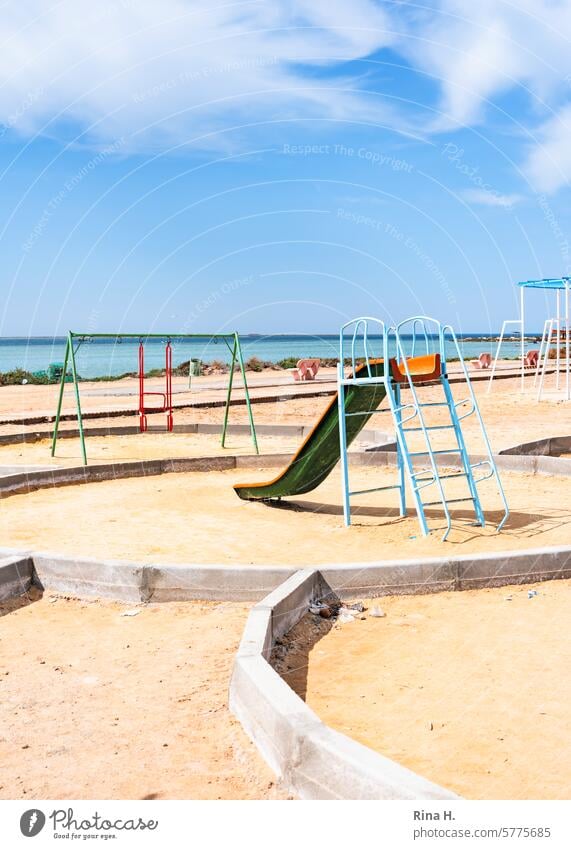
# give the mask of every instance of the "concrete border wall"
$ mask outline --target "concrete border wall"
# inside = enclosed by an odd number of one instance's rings
[[[0,551],[0,559],[28,560],[33,566],[34,583],[46,590],[80,596],[110,598],[132,602],[160,602],[198,600],[258,601],[303,567],[298,565],[163,564],[122,560],[102,560],[44,552],[31,552],[6,549]],[[541,548],[525,551],[507,551],[489,554],[460,555],[453,558],[431,558],[370,562],[312,564],[310,568],[319,570],[335,593],[342,598],[353,598],[357,595],[373,597],[386,595],[431,593],[530,583],[571,577],[571,545],[555,548]]]
[[[274,436],[292,436],[302,439],[313,429],[313,425],[276,425],[260,424],[256,426],[256,434]],[[15,444],[25,444],[51,440],[53,430],[13,434],[0,434],[0,446]],[[140,435],[139,425],[124,425],[122,426],[90,427],[85,429],[85,437],[107,437],[131,435]],[[221,434],[221,424],[199,423],[174,426],[173,432],[179,434]],[[392,435],[380,430],[368,428],[362,431],[360,437],[381,443],[389,442],[393,439]],[[246,424],[228,424],[228,435],[250,435],[250,426]],[[58,439],[79,438],[79,428],[62,429],[58,434]],[[150,425],[146,433],[153,434],[165,433],[164,427]]]
[[[4,601],[8,599],[20,596],[27,592],[32,586],[34,579],[34,569],[31,557],[17,555],[0,557],[0,601]]]
[[[549,456],[557,459],[561,453],[571,453],[571,436],[560,436],[558,437],[550,437],[530,442],[524,443],[502,450],[499,454],[506,455],[532,455]]]
[[[454,794],[328,727],[294,692],[269,664],[268,659],[276,639],[286,633],[303,617],[311,600],[331,594],[332,590],[319,571],[309,569],[298,572],[253,608],[248,619],[234,665],[229,694],[229,706],[266,761],[290,791],[303,799],[457,799]]]

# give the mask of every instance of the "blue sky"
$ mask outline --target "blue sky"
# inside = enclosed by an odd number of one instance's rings
[[[347,318],[368,313],[392,321],[420,311],[454,323],[460,331],[499,329],[502,319],[517,317],[516,280],[571,273],[569,178],[571,167],[571,2],[465,2],[458,0],[425,3],[319,0],[222,3],[181,0],[105,0],[91,9],[83,4],[30,1],[4,5],[0,26],[0,238],[2,253],[1,335],[62,334],[69,328],[92,331],[148,331],[335,332]],[[542,294],[532,295],[531,325],[539,328],[549,307]]]

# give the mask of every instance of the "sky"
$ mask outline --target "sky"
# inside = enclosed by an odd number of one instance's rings
[[[365,0],[257,0],[248,3],[186,0],[100,0],[98,4],[65,0],[7,0],[0,15],[0,336],[58,335],[70,330],[90,332],[181,332],[334,333],[348,319],[367,314],[391,322],[422,313],[453,324],[461,332],[496,332],[504,319],[518,318],[518,280],[571,274],[569,179],[571,175],[571,1],[446,0],[418,3]],[[532,293],[528,321],[534,330],[555,310],[549,295]]]

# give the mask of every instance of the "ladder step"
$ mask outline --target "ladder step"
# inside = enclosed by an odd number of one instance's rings
[[[454,429],[454,425],[436,425],[432,426],[426,426],[425,428],[419,427],[402,428],[403,431],[408,432],[419,432],[425,430],[437,430]]]
[[[452,449],[444,449],[429,451],[409,452],[409,456],[413,457],[416,456],[424,456],[448,454],[461,454],[459,448],[454,448]]]
[[[470,495],[469,497],[452,499],[446,499],[446,505],[457,503],[466,502],[470,501],[474,502],[474,498]],[[424,502],[423,507],[432,506],[438,505],[443,506],[443,502],[440,500],[429,502]]]
[[[400,489],[400,484],[391,485],[372,488],[356,491],[351,491],[347,494],[350,496],[357,496],[375,492],[379,492],[383,491],[396,489]]]
[[[444,401],[445,402],[430,402],[418,403],[418,407],[449,407],[449,406],[448,402]]]

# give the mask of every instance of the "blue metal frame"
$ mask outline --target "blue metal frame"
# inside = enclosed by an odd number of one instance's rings
[[[384,376],[373,377],[371,369],[371,359],[381,359],[386,337],[386,329],[383,320],[370,317],[361,317],[344,324],[340,331],[338,374],[338,400],[341,474],[342,478],[344,523],[348,527],[351,523],[351,515],[350,500],[351,496],[392,489],[399,489],[401,515],[406,515],[406,503],[405,480],[400,451],[398,452],[399,484],[356,491],[350,491],[346,428],[346,415],[360,415],[360,413],[345,413],[345,391],[347,386],[354,386],[386,383]],[[363,344],[363,358],[369,375],[365,378],[355,378],[354,376],[359,365],[355,346],[361,329]],[[370,350],[368,323],[373,322],[379,326],[381,339],[379,355],[375,356]],[[349,376],[345,377],[345,356],[346,332],[347,328],[352,328],[350,350],[351,351]],[[373,413],[386,413],[387,410],[376,409]]]
[[[388,328],[380,319],[361,317],[346,323],[340,330],[340,361],[338,365],[338,391],[340,450],[342,477],[344,520],[347,526],[351,523],[350,499],[352,495],[398,488],[400,497],[400,516],[406,516],[406,478],[410,486],[419,523],[423,534],[427,536],[430,532],[425,512],[427,506],[440,505],[447,521],[442,540],[447,539],[452,527],[449,503],[472,502],[477,525],[485,526],[485,518],[478,491],[478,483],[494,477],[504,508],[504,515],[497,528],[499,532],[509,516],[509,509],[484,424],[456,335],[453,328],[427,316],[414,316]],[[398,484],[358,491],[350,491],[346,436],[345,390],[348,385],[363,385],[372,383],[384,383],[397,437],[397,456]],[[434,347],[440,355],[441,371],[437,380],[443,387],[444,401],[421,403],[417,389],[422,384],[411,375],[402,339],[404,328],[409,326],[412,333],[411,356],[416,356],[417,340],[420,333],[426,354],[435,353]],[[488,458],[470,463],[461,423],[464,418],[476,414]],[[452,344],[454,356],[458,358],[468,389],[468,397],[458,401],[454,400],[447,373],[447,344]],[[373,377],[370,366],[369,322],[373,322],[381,329],[384,376]],[[470,496],[463,498],[447,499],[442,482],[448,478],[466,477]],[[390,351],[393,342],[398,363],[412,397],[412,402],[402,403],[400,384],[392,378]],[[454,448],[433,450],[429,433],[436,430],[453,430],[456,444]],[[446,407],[450,415],[450,424],[427,425],[424,411],[434,407]],[[460,455],[461,471],[444,474],[440,473],[437,456],[455,454]],[[358,365],[355,350],[360,333],[362,337],[368,378],[353,378]],[[344,369],[346,334],[347,328],[352,328],[351,349],[351,374],[346,378]],[[411,452],[408,445],[408,432],[422,433],[426,450]],[[436,487],[438,497],[436,501],[424,502],[421,492],[432,485]],[[415,468],[414,458],[426,457],[429,465],[423,468]],[[486,473],[477,478],[473,475],[476,469],[487,469]],[[457,409],[466,404],[470,405],[465,413],[459,414]],[[432,325],[434,329],[433,334],[427,329]]]

